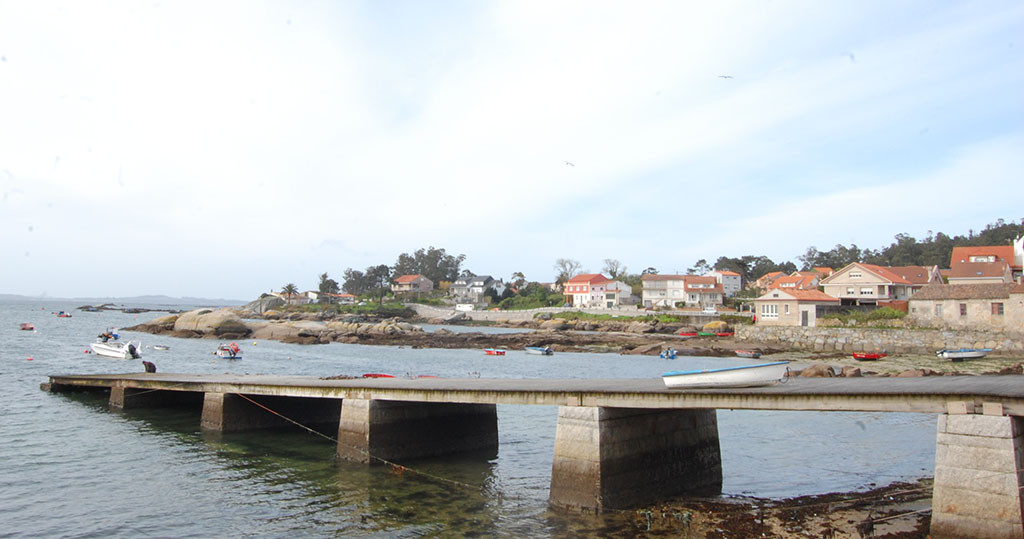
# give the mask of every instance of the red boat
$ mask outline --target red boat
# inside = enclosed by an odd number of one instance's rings
[[[729,337],[734,336],[735,332],[717,332],[715,335],[719,337]]]
[[[394,378],[394,376],[392,375],[380,373],[366,373],[361,376],[364,378]]]
[[[689,337],[694,337],[698,336],[698,332],[680,332],[679,334],[680,336]]]
[[[33,324],[29,323],[21,323],[19,329],[22,330],[31,331],[35,330],[35,328]]]
[[[489,355],[502,356],[506,354],[506,350],[502,349],[495,349],[489,348],[484,350],[485,354]]]
[[[888,353],[882,352],[854,352],[852,355],[854,359],[862,361],[877,360],[886,357]]]

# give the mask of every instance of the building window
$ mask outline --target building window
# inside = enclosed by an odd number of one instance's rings
[[[855,288],[851,287],[849,287],[846,289],[846,293],[849,295],[855,295],[856,291]]]
[[[991,305],[991,314],[1000,316],[1004,314],[1004,306],[1002,302],[993,302]]]
[[[963,303],[962,302],[959,306],[960,312],[960,316],[966,316],[967,314],[967,304]]]
[[[859,272],[850,272],[849,275],[850,278],[861,278],[862,276],[863,275]]]
[[[861,288],[860,291],[860,295],[871,295],[875,292],[872,288]]]
[[[942,316],[942,305],[940,304],[936,304],[935,307],[935,316],[940,317]]]
[[[790,305],[788,304],[786,304],[784,310],[786,315],[789,315],[790,313]]]
[[[778,304],[763,304],[761,307],[761,314],[763,318],[778,318]]]

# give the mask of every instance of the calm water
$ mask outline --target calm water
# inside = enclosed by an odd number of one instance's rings
[[[500,453],[495,460],[459,458],[411,462],[413,468],[468,484],[461,488],[417,476],[397,475],[386,469],[334,461],[334,443],[305,433],[206,435],[199,432],[199,412],[156,410],[108,411],[105,398],[87,395],[53,395],[37,389],[50,373],[142,372],[140,362],[101,358],[83,352],[103,328],[131,326],[165,313],[73,312],[73,318],[56,318],[53,311],[74,309],[75,304],[0,302],[0,463],[0,535],[59,537],[283,535],[406,537],[427,535],[546,536],[600,531],[603,521],[596,517],[565,517],[546,510],[557,408],[544,406],[499,406]],[[931,475],[934,461],[935,416],[905,414],[718,411],[726,494],[778,497],[851,490]],[[498,359],[474,350],[430,350],[352,345],[297,346],[268,341],[244,341],[244,360],[234,362],[213,357],[216,341],[178,339],[122,332],[122,338],[141,339],[145,356],[165,372],[287,374],[322,376],[382,372],[448,376],[637,378],[681,368],[744,363],[733,359],[691,358],[668,361],[648,357],[565,353],[544,357],[515,352]],[[34,323],[36,332],[18,331],[21,321]],[[151,344],[168,344],[170,351],[149,350]]]

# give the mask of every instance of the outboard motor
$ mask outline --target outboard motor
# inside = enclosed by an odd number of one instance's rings
[[[128,346],[128,350],[130,354],[133,359],[137,359],[141,357],[136,348],[133,344],[129,344]]]

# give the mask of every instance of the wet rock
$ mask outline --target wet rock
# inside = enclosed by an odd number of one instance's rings
[[[835,373],[833,369],[830,365],[816,364],[801,370],[799,376],[802,377],[834,377]]]
[[[552,319],[542,323],[540,327],[541,330],[552,331],[559,331],[563,330],[568,329],[569,326],[563,320],[559,319]]]
[[[666,343],[655,343],[653,344],[642,345],[625,352],[627,355],[658,355],[666,347]]]
[[[841,377],[862,377],[863,375],[861,369],[857,367],[849,366],[844,366],[840,374]]]
[[[1024,374],[1024,363],[1017,363],[1016,365],[1010,366],[999,370],[997,374],[1004,375],[1019,375]]]
[[[926,375],[924,369],[910,369],[901,372],[895,375],[895,377],[902,377],[900,378],[909,377],[921,377]]]
[[[236,338],[245,337],[252,332],[236,313],[229,309],[219,309],[215,310],[205,309],[198,309],[181,314],[175,322],[174,327],[175,332],[185,330],[198,332],[202,334],[228,338],[230,336]]]

